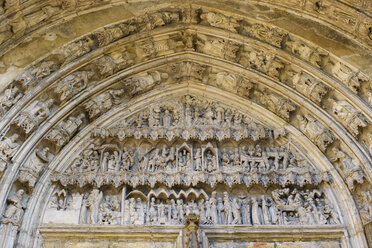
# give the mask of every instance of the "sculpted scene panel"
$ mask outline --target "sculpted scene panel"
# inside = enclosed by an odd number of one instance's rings
[[[316,169],[296,145],[285,139],[286,132],[268,126],[257,121],[235,109],[213,101],[187,96],[160,104],[155,104],[136,113],[125,120],[108,128],[96,128],[91,137],[91,141],[70,164],[64,172],[54,172],[52,180],[56,183],[57,187],[50,199],[43,223],[138,226],[145,225],[195,225],[196,230],[198,226],[241,225],[336,225],[342,222],[337,210],[321,186],[323,182],[330,180],[329,175]],[[190,231],[190,243],[194,232],[185,228]]]
[[[117,187],[124,184],[135,187],[139,185],[147,185],[154,187],[156,183],[162,183],[170,187],[177,185],[195,186],[199,183],[205,183],[213,187],[218,183],[225,183],[230,186],[234,184],[260,184],[266,186],[273,184],[285,185],[292,184],[302,186],[310,184],[316,185],[329,179],[328,173],[318,171],[293,144],[285,140],[286,131],[262,124],[237,110],[209,100],[202,100],[189,96],[184,96],[179,100],[175,100],[162,104],[156,104],[137,113],[125,120],[108,128],[99,128],[95,129],[90,143],[71,164],[65,172],[54,172],[52,180],[64,186],[79,184],[80,186],[93,185],[97,187],[113,184]]]
[[[193,214],[199,217],[199,225],[313,225],[340,224],[340,217],[323,190],[308,188],[304,189],[294,188],[273,188],[263,193],[262,188],[253,188],[249,190],[244,187],[237,185],[231,189],[219,184],[215,190],[207,190],[191,187],[187,189],[170,189],[161,185],[155,189],[148,187],[141,187],[140,190],[129,187],[124,187],[120,189],[102,189],[93,188],[86,193],[70,192],[64,189],[55,191],[52,196],[44,218],[44,223],[83,224],[116,225],[184,225],[188,215]]]

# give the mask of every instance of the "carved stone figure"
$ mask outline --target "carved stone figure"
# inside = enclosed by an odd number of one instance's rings
[[[21,189],[7,199],[8,205],[4,213],[2,221],[3,224],[11,224],[15,226],[19,226],[21,223],[22,218],[24,213],[24,210],[26,207],[23,201],[24,196],[24,192],[25,193],[23,189]]]
[[[74,60],[75,59],[84,55],[90,52],[94,49],[96,45],[94,41],[91,37],[84,37],[84,38],[68,45],[67,47],[63,48],[60,50],[60,54],[64,57],[65,60],[62,66],[67,64]]]
[[[131,222],[130,208],[130,204],[129,200],[125,200],[124,205],[124,216],[123,220],[124,224],[129,225]]]
[[[364,182],[365,176],[365,175],[359,164],[346,153],[340,149],[338,148],[333,148],[332,152],[333,151],[335,155],[335,157],[331,159],[331,161],[335,161],[340,160],[343,170],[343,175],[349,188],[353,190],[354,188],[354,182],[357,182],[361,184]]]
[[[249,66],[250,68],[266,73],[268,72],[270,63],[273,60],[272,55],[267,54],[263,51],[261,50],[254,49],[250,50],[244,50],[241,54],[240,59],[240,63],[243,65]]]
[[[345,101],[333,101],[333,106],[332,110],[334,115],[344,124],[346,128],[350,130],[354,135],[358,135],[359,133],[358,128],[361,127],[366,127],[368,123],[365,117],[353,107],[348,103]]]
[[[354,73],[351,68],[338,61],[332,61],[333,67],[332,65],[331,72],[332,74],[342,82],[348,86],[354,93],[357,93],[359,88],[359,85],[355,85],[353,86],[347,84],[351,81],[350,80]]]
[[[304,132],[307,137],[311,140],[323,151],[325,151],[328,145],[330,145],[334,140],[334,136],[321,124],[312,116],[308,114],[309,115],[298,115],[297,118],[299,119],[300,123],[300,128],[302,132]]]
[[[202,13],[200,16],[200,18],[203,24],[208,24],[208,25],[220,28],[229,30],[235,32],[236,32],[236,28],[240,27],[236,19],[233,19],[235,18],[225,16],[219,13],[209,12],[205,12],[207,13]]]
[[[279,219],[279,215],[278,210],[276,206],[274,201],[269,197],[268,197],[266,201],[266,205],[269,209],[269,213],[271,217],[271,224],[278,224],[279,220],[277,219]]]
[[[107,164],[107,171],[112,172],[114,172],[119,171],[120,161],[120,159],[118,151],[114,151],[108,159]]]
[[[314,78],[308,74],[304,72],[301,72],[294,75],[292,80],[293,80],[294,87],[300,92],[311,99],[312,100],[319,103],[322,101],[323,95],[324,97],[327,93],[329,89],[319,81]]]
[[[6,89],[0,96],[0,116],[3,116],[12,106],[18,102],[21,97],[22,99],[23,94],[21,90],[16,86]]]
[[[372,221],[372,191],[362,191],[361,194],[359,202],[359,210],[361,214],[362,219],[364,223],[368,223]]]
[[[247,197],[243,199],[241,208],[242,220],[242,224],[249,225],[251,225],[251,214],[250,203],[250,199],[251,198]]]
[[[271,224],[271,218],[270,213],[269,211],[266,197],[263,195],[261,198],[261,205],[263,221],[264,224],[267,225]]]
[[[257,198],[256,197],[252,197],[252,224],[255,225],[261,225],[261,212],[259,208],[259,203]]]
[[[89,81],[93,76],[95,72],[89,71],[77,71],[79,72],[75,72],[61,80],[55,87],[55,93],[57,93],[60,97],[60,101],[62,102],[71,98],[75,95],[81,91],[86,88]]]
[[[6,169],[7,165],[10,161],[20,146],[16,141],[18,139],[19,135],[17,134],[13,134],[12,136],[8,137],[4,137],[0,142],[0,172],[2,172]]]
[[[83,124],[83,123],[85,119],[86,118],[84,113],[80,113],[79,115],[75,117],[73,116],[69,116],[66,120],[62,121],[59,125],[51,130],[44,138],[55,143],[57,148],[63,147],[75,134]]]
[[[103,192],[97,189],[93,189],[91,193],[88,196],[85,202],[83,202],[83,208],[85,208],[87,209],[86,213],[87,213],[86,219],[86,223],[89,224],[97,224],[99,219],[99,210],[101,203],[103,199]]]
[[[132,95],[144,90],[152,87],[159,83],[163,80],[168,78],[168,74],[157,71],[153,71],[155,72],[141,74],[134,77],[126,81],[126,85],[130,85],[134,88],[131,92]]]
[[[89,114],[89,118],[93,118],[99,115],[112,108],[111,107],[114,105],[119,103],[120,101],[120,96],[124,94],[124,90],[120,89],[121,90],[115,90],[111,89],[99,95],[86,103],[85,102],[85,107]]]
[[[184,247],[191,248],[200,248],[201,246],[201,241],[199,227],[199,216],[193,213],[190,213],[190,214],[186,216],[185,225],[185,226]]]
[[[232,224],[233,222],[233,217],[231,201],[227,192],[224,192],[224,223],[227,224]]]
[[[124,148],[123,155],[122,154],[123,167],[122,165],[121,169],[127,171],[131,171],[133,167],[134,163],[134,153],[132,149],[128,149]]]
[[[31,71],[32,75],[33,75],[37,78],[36,79],[40,80],[50,75],[50,74],[58,69],[58,67],[54,61],[45,61],[43,62]]]
[[[136,220],[134,222],[135,225],[143,225],[145,220],[145,216],[144,209],[142,204],[142,200],[139,198],[137,198],[137,201],[135,205],[136,216]]]
[[[60,210],[65,211],[68,207],[70,203],[69,198],[68,200],[68,195],[65,189],[60,189],[62,190],[57,190],[53,193],[52,198],[50,205],[51,208],[56,208],[59,212]]]
[[[258,92],[257,94],[258,94],[260,100],[259,101],[266,106],[269,110],[274,112],[278,114],[280,116],[286,119],[289,119],[289,114],[296,109],[296,105],[294,104],[290,101],[289,100],[279,96],[279,95],[272,93],[268,94],[270,93],[265,92],[265,93]]]
[[[42,170],[43,170],[47,163],[49,163],[53,157],[53,155],[49,152],[49,148],[47,147],[43,147],[45,148],[37,149],[31,157],[28,163],[21,169],[18,176],[18,180],[22,182],[27,182],[30,187],[33,187],[36,183],[36,182],[39,177]]]
[[[13,122],[16,125],[23,129],[26,134],[28,134],[36,128],[37,128],[39,124],[43,121],[49,116],[51,112],[51,108],[54,104],[54,100],[53,99],[49,99],[48,101],[42,102],[37,100],[35,101],[24,110]]]
[[[232,214],[233,218],[232,223],[233,224],[237,225],[242,224],[241,209],[241,207],[238,201],[238,198],[233,198],[232,205],[231,203],[232,210]]]

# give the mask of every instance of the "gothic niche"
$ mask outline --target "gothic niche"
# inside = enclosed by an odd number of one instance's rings
[[[306,157],[294,143],[285,139],[285,131],[269,127],[236,110],[216,102],[185,96],[180,99],[152,106],[134,114],[124,121],[107,128],[97,128],[92,135],[91,140],[71,162],[64,172],[54,172],[52,179],[56,186],[44,215],[44,223],[104,225],[185,225],[185,232],[190,232],[190,242],[198,242],[197,226],[224,225],[308,225],[341,224],[341,220],[322,185],[330,179],[328,173],[319,171]]]

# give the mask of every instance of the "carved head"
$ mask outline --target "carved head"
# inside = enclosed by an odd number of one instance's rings
[[[14,135],[10,136],[10,139],[13,143],[18,139],[19,135],[17,134],[13,134]]]
[[[24,190],[23,189],[19,189],[21,190],[18,190],[16,194],[19,199],[23,199],[22,198],[24,194]]]

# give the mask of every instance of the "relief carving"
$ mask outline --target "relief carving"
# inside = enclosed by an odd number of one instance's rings
[[[96,46],[95,41],[91,38],[93,37],[84,37],[84,38],[70,44],[63,48],[56,52],[59,54],[64,58],[64,61],[61,67],[82,56],[92,51]]]
[[[58,67],[55,61],[44,61],[31,70],[31,74],[38,80],[40,80],[48,76],[55,71],[58,70]]]
[[[113,105],[120,103],[120,97],[124,94],[124,90],[122,89],[118,90],[110,89],[103,93],[90,100],[86,103],[84,104],[85,108],[89,115],[90,119],[94,118],[100,115],[113,107]]]
[[[313,101],[319,103],[321,102],[323,97],[328,93],[329,89],[329,88],[313,77],[308,74],[304,72],[300,72],[295,74],[292,80],[293,80],[293,84],[296,90],[297,90],[304,95],[308,97]]]
[[[352,69],[345,65],[340,62],[332,62],[328,65],[332,68],[330,70],[334,77],[338,79],[357,95],[358,92],[360,87],[360,83],[359,81],[351,80],[355,73]]]
[[[45,137],[45,139],[50,141],[53,142],[58,149],[64,146],[74,135],[80,128],[83,124],[86,118],[84,113],[82,113],[75,117],[71,116],[70,116],[65,120],[61,122],[58,126],[49,131],[49,132]]]
[[[241,32],[244,35],[255,38],[259,40],[264,40],[270,44],[271,44],[277,47],[281,48],[282,44],[283,41],[287,34],[283,31],[279,29],[272,27],[266,26],[262,24],[257,23],[253,23],[245,22]]]
[[[66,191],[67,190],[61,189],[63,190],[57,190],[54,192],[50,201],[49,207],[58,211],[60,210],[62,211],[66,211],[69,206],[70,208],[71,202],[71,198]]]
[[[260,195],[251,193],[231,194],[226,191],[214,191],[207,193],[201,189],[190,188],[186,190],[175,190],[162,187],[154,189],[131,190],[126,194],[111,193],[97,189],[93,189],[82,196],[79,218],[79,224],[106,225],[148,226],[155,225],[185,225],[185,242],[197,243],[201,241],[198,235],[198,226],[239,225],[251,225],[255,226],[268,225],[333,225],[341,224],[341,219],[324,192],[317,189],[277,188],[265,194]],[[69,211],[66,201],[66,190],[56,192],[50,200],[54,204],[49,205],[55,211]],[[73,204],[73,198],[68,205]]]
[[[366,176],[365,175],[358,162],[347,154],[347,153],[340,149],[336,147],[332,149],[332,150],[335,155],[331,160],[331,161],[335,161],[339,160],[342,166],[342,174],[348,186],[351,190],[354,190],[355,186],[353,185],[356,183],[362,184],[364,181]]]
[[[273,183],[284,185],[290,183],[298,185],[315,184],[329,180],[327,174],[315,170],[291,144],[275,147],[275,140],[285,136],[285,132],[264,126],[242,113],[214,101],[201,99],[187,95],[178,99],[172,100],[146,108],[109,128],[97,128],[91,137],[101,141],[88,146],[74,161],[68,170],[64,173],[54,173],[53,180],[61,183],[66,186],[77,182],[81,185],[93,184],[99,187],[103,184],[108,184],[112,181],[117,185],[128,184],[133,186],[142,185],[154,185],[167,177],[166,183],[169,187],[180,184],[191,185],[201,182],[214,185],[221,181],[229,185],[236,183],[243,183],[247,185],[258,184],[266,186]],[[226,147],[222,143],[228,139],[243,142],[242,145],[237,145]],[[139,143],[135,145],[123,145],[130,140],[137,143],[141,141],[152,142],[152,147],[143,146]],[[259,144],[262,140],[273,140],[271,145]],[[104,139],[115,139],[118,143],[106,143]],[[168,140],[168,145],[159,141],[163,139]],[[195,140],[199,140],[199,144],[194,144]]]
[[[268,73],[269,67],[272,61],[274,56],[265,52],[266,51],[256,49],[248,50],[246,49],[240,53],[239,63],[243,65],[247,66],[255,70],[257,70],[264,73]]]
[[[98,46],[101,47],[105,46],[123,37],[124,35],[124,34],[123,30],[119,27],[110,27],[112,28],[107,28],[93,33],[94,37],[98,40]]]
[[[271,111],[278,114],[281,117],[287,120],[289,120],[290,114],[290,112],[295,111],[297,107],[296,105],[289,100],[280,96],[280,95],[270,92],[270,93],[266,91],[265,92],[255,91],[255,94],[258,98],[258,102],[259,102],[264,105]]]
[[[43,121],[50,115],[52,106],[54,105],[54,99],[50,99],[45,101],[41,101],[37,100],[32,103],[13,121],[13,125],[14,124],[23,130],[25,134],[29,134],[30,133],[37,128],[42,121]]]
[[[1,219],[0,232],[0,242],[3,247],[14,247],[15,243],[22,221],[24,213],[26,207],[25,200],[25,193],[23,189],[19,189],[18,191],[9,196],[6,202],[8,204],[3,214]]]
[[[11,225],[19,227],[21,223],[26,206],[24,202],[24,195],[25,193],[23,189],[20,189],[14,194],[10,196],[7,200],[8,205],[3,215],[1,222],[4,225],[11,224]]]
[[[232,148],[221,148],[223,143],[214,144],[207,142],[198,146],[185,142],[176,144],[169,146],[160,143],[151,148],[138,145],[121,149],[116,145],[112,144],[92,145],[82,152],[79,157],[75,159],[70,168],[64,173],[54,173],[52,181],[57,181],[66,186],[78,183],[82,186],[92,184],[97,186],[108,185],[113,181],[117,185],[128,184],[134,187],[138,185],[148,185],[153,186],[158,182],[163,182],[170,187],[177,185],[192,185],[202,182],[212,186],[219,182],[223,182],[230,186],[235,183],[244,183],[248,186],[254,184],[260,184],[266,187],[271,184],[278,184],[282,185],[293,184],[297,185],[316,184],[329,180],[327,173],[321,173],[312,167],[295,148],[288,146],[273,147],[273,146],[250,145]],[[166,182],[163,181],[166,176]]]
[[[20,145],[16,140],[20,137],[19,136],[18,134],[14,134],[9,137],[4,137],[0,142],[0,173],[2,174],[7,167],[14,155],[17,151],[19,149]]]
[[[294,37],[290,37],[289,39],[288,37],[284,44],[284,48],[288,50],[294,54],[307,61],[309,61],[311,56],[313,53],[314,48],[310,46],[302,41]]]
[[[356,137],[359,133],[359,132],[358,128],[363,127],[367,127],[368,123],[367,119],[349,103],[345,101],[341,101],[331,100],[332,104],[332,112],[344,125],[347,129],[349,129]]]
[[[80,92],[87,87],[89,80],[93,77],[95,73],[91,71],[79,71],[71,74],[60,81],[55,87],[54,92],[59,95],[59,98],[61,102],[63,102],[70,99],[75,95]]]
[[[157,71],[152,71],[154,72],[146,72],[133,77],[127,80],[125,80],[124,84],[126,85],[130,85],[132,88],[131,94],[133,95],[139,92],[150,89],[151,88],[158,84],[163,80],[169,79],[168,78],[168,74],[166,73],[161,72]]]
[[[6,89],[0,96],[0,117],[4,116],[9,109],[15,104],[23,97],[23,94],[21,90],[16,86],[11,86],[11,87]]]
[[[219,28],[225,29],[236,33],[239,27],[241,25],[238,23],[239,21],[232,17],[228,17],[222,14],[213,12],[205,12],[200,14],[201,24],[204,24]]]
[[[360,196],[358,199],[359,201],[359,211],[363,221],[365,224],[368,223],[372,222],[372,191],[361,191]]]
[[[219,140],[230,138],[238,139],[249,138],[256,140],[267,138],[277,138],[281,136],[285,136],[285,131],[266,127],[254,121],[249,117],[213,101],[201,100],[188,95],[177,101],[172,101],[171,104],[156,104],[152,107],[143,111],[129,120],[107,130],[99,129],[95,130],[97,135],[112,135],[123,139],[126,137],[135,137],[138,139],[142,137],[155,139],[164,138],[171,140],[175,137],[182,137],[187,140],[194,138],[205,140],[209,138],[215,138]]]
[[[29,81],[31,85],[61,67],[98,47],[102,47],[130,34],[143,30],[149,30],[172,23],[185,22],[192,22],[198,14],[201,24],[225,29],[262,40],[278,47],[284,48],[319,67],[324,69],[333,76],[339,79],[354,92],[358,91],[360,83],[369,79],[348,66],[342,63],[336,57],[331,57],[321,49],[310,45],[296,37],[285,38],[289,35],[278,29],[259,23],[253,23],[211,11],[182,9],[175,9],[151,13],[128,20],[124,22],[95,32],[58,50],[55,54],[60,54],[64,58],[57,65],[52,61],[44,61],[35,68],[38,72],[27,71],[28,77],[21,79],[23,75],[19,75],[17,80]],[[284,67],[279,60],[270,62],[274,56],[262,51],[243,51],[240,56],[241,45],[226,40],[203,35],[199,35],[197,43],[198,51],[235,61],[238,56],[241,63],[278,78],[278,70]],[[137,44],[137,57],[142,59],[151,57],[156,54],[166,54],[181,48],[180,42],[183,42],[182,49],[194,49],[194,44],[193,31],[185,31],[186,37],[172,37],[166,40],[147,40]],[[28,18],[47,19],[60,9],[66,9],[75,4],[69,1],[64,1],[56,4],[51,4],[32,14]],[[319,101],[320,97],[318,91],[324,92],[324,89],[314,89],[315,93],[311,93],[311,99]],[[107,72],[103,71],[101,75],[112,72],[112,65],[108,65]],[[330,57],[329,61],[325,57]]]
[[[19,174],[17,178],[20,182],[25,183],[27,183],[30,188],[34,187],[41,173],[48,163],[52,160],[53,156],[53,154],[49,152],[49,148],[47,147],[43,147],[45,148],[37,149],[35,151],[29,160],[29,162],[27,163],[20,169]]]
[[[309,114],[305,114],[307,115],[298,115],[297,117],[300,122],[299,124],[300,126],[300,130],[312,141],[324,152],[327,148],[334,140],[335,139],[328,129],[327,129],[312,116]]]
[[[203,53],[216,56],[219,57],[224,58],[225,51],[225,47],[226,47],[228,42],[222,38],[218,38],[199,34],[197,37],[196,45],[197,49],[197,51]]]

